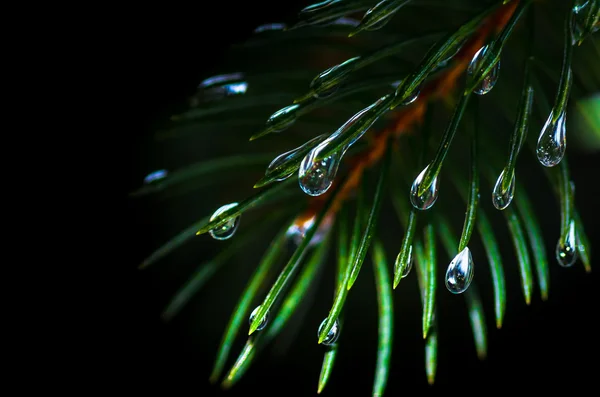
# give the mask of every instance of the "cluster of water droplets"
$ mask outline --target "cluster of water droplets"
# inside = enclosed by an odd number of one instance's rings
[[[232,237],[235,233],[240,223],[241,216],[239,215],[227,220],[224,224],[210,230],[209,233],[211,237],[217,240],[226,240]],[[237,206],[239,204],[236,202],[224,205],[215,211],[211,217],[209,221],[211,222],[219,218],[220,215],[229,210]]]
[[[465,247],[461,252],[456,255],[448,266],[445,277],[445,285],[449,291],[455,294],[459,294],[465,292],[471,284],[474,274],[474,267],[471,253],[468,247]]]
[[[267,311],[260,322],[257,328],[256,327],[256,331],[260,331],[264,329],[267,326],[269,318],[269,311]],[[257,306],[251,313],[249,317],[249,324],[251,325],[256,317],[261,307],[262,306]]]
[[[553,167],[559,164],[564,156],[566,151],[566,116],[567,100],[563,100],[561,104],[555,106],[552,110],[542,129],[538,139],[536,150],[537,157],[540,163],[546,167]],[[567,99],[572,83],[572,73],[570,68],[567,75],[567,83],[565,97]]]
[[[495,207],[499,210],[503,210],[509,206],[512,201],[514,196],[516,183],[515,182],[515,172],[511,172],[512,176],[507,173],[506,167],[501,173],[498,178],[493,189],[492,194],[492,202]],[[510,178],[510,182],[505,182],[505,178]],[[508,185],[506,189],[504,188]]]
[[[330,346],[336,343],[339,337],[341,329],[340,325],[338,320],[336,319],[332,327],[322,342],[323,345]],[[318,329],[317,335],[318,338],[327,322],[327,318],[323,320]]]
[[[500,70],[500,60],[498,60],[491,70],[485,75],[483,79],[473,91],[476,95],[484,95],[490,92],[494,87],[498,79]],[[467,70],[467,75],[472,76],[477,72],[481,66],[481,62],[489,49],[489,45],[485,45],[476,53],[469,64]]]
[[[438,176],[436,175],[431,179],[431,183],[423,193],[419,195],[419,191],[424,182],[425,175],[430,165],[427,165],[415,179],[411,187],[410,196],[411,205],[417,209],[422,210],[426,210],[432,207],[438,198],[439,187]]]

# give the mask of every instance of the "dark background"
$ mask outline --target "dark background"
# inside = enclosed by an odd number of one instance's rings
[[[397,337],[387,395],[398,395],[408,388],[414,393],[458,394],[476,392],[488,393],[496,391],[516,392],[524,389],[549,391],[568,390],[576,393],[596,389],[598,362],[597,296],[598,272],[586,275],[579,264],[573,269],[552,268],[549,301],[542,303],[536,290],[531,307],[525,306],[516,283],[510,287],[505,324],[502,330],[489,329],[488,359],[480,363],[475,357],[466,316],[460,313],[454,321],[449,313],[448,329],[441,331],[438,373],[435,387],[427,387],[423,363],[423,346],[415,331],[420,325],[419,311],[406,308],[396,318]],[[302,0],[268,4],[261,2],[203,4],[201,8],[166,6],[136,21],[136,31],[124,40],[128,48],[129,89],[135,93],[128,111],[134,123],[125,143],[131,163],[123,195],[136,187],[145,169],[145,145],[154,125],[162,122],[192,94],[200,80],[220,72],[218,61],[230,44],[244,39],[260,24],[292,18],[295,12],[307,3]],[[114,360],[127,391],[204,395],[221,395],[219,389],[208,384],[208,378],[221,333],[234,303],[215,299],[227,291],[233,291],[235,300],[244,284],[244,277],[233,286],[221,288],[228,280],[217,276],[209,290],[184,312],[178,320],[167,326],[160,321],[159,313],[172,290],[163,286],[178,280],[163,280],[157,275],[142,275],[134,268],[161,240],[154,241],[141,231],[149,226],[146,213],[127,200],[129,224],[124,230],[128,237],[126,271],[117,273],[128,301],[123,307],[125,316],[119,331],[120,354]],[[287,349],[284,357],[272,356],[269,350],[264,352],[239,384],[224,395],[315,395],[322,354],[308,337]],[[357,293],[348,298],[357,315],[346,324],[347,339],[341,351],[325,395],[368,395],[372,384],[376,344],[375,339],[376,310],[370,289],[368,299]],[[573,177],[578,185],[577,202],[593,243],[598,240],[593,219],[597,219],[598,188],[592,182],[598,168],[595,157],[588,154],[571,159]],[[309,317],[303,332],[313,332],[320,319]],[[395,303],[403,307],[404,301],[395,296]],[[240,347],[234,347],[232,354],[236,355]],[[505,258],[505,265],[516,267]],[[365,275],[367,290],[370,275]]]

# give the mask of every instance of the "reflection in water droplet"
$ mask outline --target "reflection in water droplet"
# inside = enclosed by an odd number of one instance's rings
[[[556,257],[559,264],[564,267],[569,267],[573,265],[576,261],[578,256],[577,251],[577,239],[574,220],[571,220],[564,236],[561,237],[556,247]]]
[[[322,141],[326,137],[325,133],[308,141],[302,145],[278,156],[270,163],[265,172],[265,176],[269,177],[278,172],[281,168],[286,166],[289,162],[295,160],[298,154],[313,146],[318,142]],[[292,176],[296,169],[292,169],[290,173],[285,175],[281,175],[279,178],[273,179],[276,181],[282,181]]]
[[[439,186],[438,177],[436,176],[433,178],[430,185],[424,193],[420,196],[418,195],[418,191],[423,181],[426,172],[429,167],[429,164],[416,178],[413,183],[411,187],[410,198],[411,203],[416,209],[423,210],[427,210],[433,206],[438,197],[438,190]]]
[[[566,111],[562,111],[555,120],[553,116],[554,112],[551,112],[539,136],[537,144],[536,152],[539,162],[546,167],[552,167],[558,165],[564,156],[566,149]]]
[[[401,270],[401,278],[403,278],[407,277],[411,270],[412,269],[414,260],[413,255],[413,247],[411,244],[408,249],[409,250],[407,259],[406,263],[401,264],[401,266],[403,266]]]
[[[460,294],[467,290],[474,276],[474,267],[471,253],[468,247],[465,247],[460,253],[456,255],[449,265],[446,272],[445,281],[446,286],[449,291],[455,294]]]
[[[268,323],[269,317],[269,311],[267,311],[263,317],[263,318],[256,330],[256,331],[260,331],[264,329]],[[251,313],[249,317],[249,324],[251,324],[258,313],[259,310],[261,306],[257,306]]]
[[[281,31],[285,29],[287,27],[285,23],[272,23],[268,24],[265,24],[261,25],[256,28],[255,27],[254,33],[259,33],[269,31]]]
[[[505,174],[506,169],[504,169],[499,176],[493,189],[492,196],[492,201],[494,206],[499,210],[503,210],[509,206],[514,196],[515,188],[515,174],[513,170],[512,177],[509,182],[508,189],[503,190],[503,185],[506,185],[505,178],[509,178],[507,174]]]
[[[144,179],[144,183],[147,184],[153,183],[163,179],[168,175],[168,171],[164,169],[160,170],[158,170],[151,173],[147,175]]]
[[[318,196],[326,192],[332,184],[337,172],[340,163],[345,151],[343,150],[320,160],[314,161],[321,150],[316,150],[325,148],[320,144],[304,158],[300,166],[299,173],[299,184],[302,190],[307,194],[311,196]]]
[[[332,345],[338,340],[340,333],[340,325],[338,320],[336,319],[333,326],[332,327],[323,341],[322,344],[328,346]],[[317,336],[319,336],[321,332],[327,321],[325,318],[319,327],[318,331]]]
[[[483,79],[479,84],[473,91],[476,95],[484,95],[490,92],[494,87],[498,79],[499,74],[500,70],[500,60],[498,60],[491,70],[487,73]],[[471,76],[479,70],[482,60],[490,46],[486,45],[479,50],[474,56],[469,65],[467,69],[467,74]]]
[[[230,219],[222,225],[209,231],[209,233],[214,239],[219,240],[225,240],[231,238],[235,233],[240,223],[241,216],[239,215],[235,217]],[[216,219],[223,213],[228,210],[237,206],[239,204],[236,202],[234,203],[228,204],[221,207],[214,212],[210,219],[211,222]]]
[[[268,119],[266,123],[267,128],[271,128],[273,132],[280,132],[288,128],[293,125],[296,120],[297,116],[297,111],[300,107],[300,104],[294,104],[289,106],[288,106],[281,109],[272,114]]]

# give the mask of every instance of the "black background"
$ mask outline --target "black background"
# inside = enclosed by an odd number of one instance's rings
[[[597,290],[598,272],[586,275],[579,264],[575,269],[553,269],[549,301],[542,303],[537,295],[529,308],[517,297],[511,300],[510,289],[506,321],[502,331],[490,329],[488,359],[482,363],[475,359],[468,327],[457,326],[441,338],[437,383],[434,387],[427,387],[422,361],[422,342],[417,338],[405,340],[396,339],[393,365],[387,395],[426,393],[453,394],[474,393],[517,392],[523,389],[581,393],[597,389],[595,376],[598,372]],[[131,164],[123,195],[137,185],[142,174],[143,145],[154,124],[162,121],[190,95],[203,78],[219,73],[217,61],[231,43],[242,40],[258,25],[291,17],[306,2],[290,1],[269,5],[262,2],[221,3],[190,7],[164,6],[136,19],[134,33],[127,35],[129,88],[136,94],[128,111],[134,123],[124,141]],[[125,313],[124,322],[119,328],[119,356],[114,358],[124,388],[141,394],[150,392],[174,394],[220,395],[219,389],[207,383],[225,317],[220,318],[212,328],[219,330],[207,336],[197,333],[198,327],[185,327],[185,320],[167,326],[158,319],[164,298],[157,279],[138,275],[136,265],[153,247],[155,242],[138,240],[139,230],[146,225],[130,201],[126,232],[129,236],[126,269],[117,274],[128,298],[127,303],[121,306]],[[279,358],[263,355],[235,388],[223,395],[314,395],[322,354],[309,352],[306,344],[300,344]],[[370,394],[374,366],[375,306],[370,306],[354,321],[367,323],[364,339],[348,336],[347,349],[342,349],[325,395]],[[573,176],[578,184],[578,204],[584,217],[597,218],[597,188],[584,179],[598,169],[593,155],[584,155],[572,160]],[[396,329],[419,326],[418,316],[409,320],[397,319]],[[589,220],[586,225],[592,241],[598,241],[595,222]],[[456,322],[466,325],[466,317],[459,317]],[[185,317],[188,321],[195,317],[190,310]],[[224,317],[232,307],[226,306]],[[360,304],[357,297],[352,304]]]

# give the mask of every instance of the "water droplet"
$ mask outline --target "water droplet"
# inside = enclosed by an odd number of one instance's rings
[[[471,253],[468,247],[465,247],[460,253],[456,255],[449,265],[446,272],[445,281],[446,286],[449,291],[455,294],[459,294],[466,291],[472,281],[474,273],[474,267]]]
[[[573,265],[577,259],[578,256],[577,251],[577,239],[574,220],[571,220],[564,236],[562,236],[558,243],[556,247],[556,257],[559,264],[564,267],[569,267]]]
[[[322,344],[328,346],[332,345],[338,340],[340,332],[340,325],[338,320],[336,319],[332,327],[323,341]],[[319,336],[321,332],[327,321],[325,318],[319,327],[317,335]]]
[[[235,233],[240,223],[241,216],[239,215],[235,217],[230,219],[222,225],[209,231],[209,233],[214,239],[219,240],[225,240],[231,238]],[[217,219],[220,215],[228,210],[237,206],[239,204],[236,202],[234,203],[228,204],[221,207],[214,212],[210,219],[210,221]]]
[[[307,194],[311,196],[318,196],[326,192],[332,184],[344,153],[341,151],[322,159],[315,161],[314,160],[318,155],[320,144],[304,158],[300,166],[299,173],[299,184],[302,190]]]
[[[147,184],[155,183],[167,177],[168,173],[168,171],[164,169],[162,169],[153,172],[147,175],[144,179],[144,183]]]
[[[270,163],[265,172],[265,176],[268,177],[272,176],[277,173],[292,161],[296,159],[298,155],[310,148],[319,142],[325,139],[326,135],[323,134],[308,141],[302,145],[278,156]],[[292,176],[296,169],[292,168],[290,172],[286,174],[281,175],[277,178],[273,180],[277,181],[282,181]]]
[[[204,80],[199,84],[197,93],[190,98],[190,107],[196,107],[204,103],[211,101],[219,100],[229,96],[245,94],[248,88],[248,83],[244,80],[246,76],[242,73],[238,72],[236,73],[224,74],[211,77]]]
[[[504,169],[499,176],[493,189],[492,196],[492,201],[494,206],[499,210],[503,210],[509,206],[514,196],[515,188],[515,174],[516,173],[512,172],[512,177],[508,183],[508,187],[505,191],[503,188],[503,184],[505,187],[507,183],[505,180],[509,175],[505,174],[506,169]]]
[[[323,98],[331,95],[337,91],[341,83],[347,78],[349,73],[354,69],[356,63],[361,57],[355,57],[349,59],[322,72],[311,81],[310,88],[313,91],[316,98]]]
[[[539,162],[546,167],[552,167],[558,165],[564,156],[566,149],[566,111],[563,111],[554,119],[554,112],[551,112],[539,136],[537,144],[536,152]]]
[[[401,105],[405,106],[410,104],[417,100],[418,96],[419,98],[420,90],[420,86],[409,93],[408,97],[401,102]]]
[[[386,25],[392,18],[392,17],[406,2],[389,1],[383,0],[378,3],[366,12],[361,22],[365,30],[372,31],[380,29]]]
[[[285,23],[268,23],[270,24],[265,24],[261,25],[256,28],[255,27],[254,33],[259,33],[269,31],[281,31],[285,29],[287,27]]]
[[[268,119],[266,123],[266,127],[270,129],[274,132],[280,132],[288,128],[293,125],[296,120],[297,116],[297,111],[300,107],[300,104],[294,104],[289,106],[288,106],[281,109],[272,114]]]
[[[405,264],[402,264],[403,267],[401,271],[402,271],[401,278],[404,278],[408,276],[413,266],[414,259],[413,256],[413,247],[411,244],[408,249],[409,251],[407,260]]]
[[[498,60],[491,70],[487,73],[483,79],[479,84],[473,91],[476,95],[484,95],[490,92],[494,87],[498,79],[499,74],[500,70],[500,60]],[[481,62],[490,46],[486,45],[475,54],[469,65],[467,69],[467,74],[472,76],[478,71],[481,66]]]
[[[431,183],[427,190],[420,196],[418,195],[418,191],[423,181],[426,172],[429,167],[429,164],[416,178],[413,183],[411,187],[410,198],[411,204],[417,209],[422,210],[426,210],[432,207],[436,201],[438,197],[438,187],[439,189],[438,177],[436,176],[432,179]]]
[[[263,317],[263,318],[256,330],[256,331],[260,331],[264,329],[268,323],[269,317],[269,311],[267,311]],[[251,313],[249,317],[249,324],[252,324],[261,306],[257,306]]]

